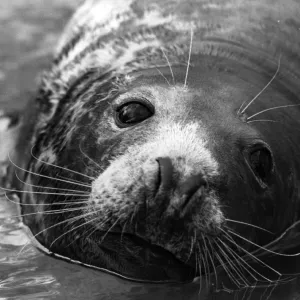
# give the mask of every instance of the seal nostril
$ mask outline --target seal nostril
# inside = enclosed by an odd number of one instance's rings
[[[180,193],[182,197],[181,206],[180,204],[181,208],[182,209],[187,206],[187,205],[195,193],[201,189],[200,193],[202,196],[203,190],[207,187],[207,183],[202,174],[201,174],[190,177],[186,180],[182,185],[180,189]]]
[[[159,165],[159,172],[158,174],[159,178],[158,183],[159,181],[158,188],[161,192],[165,192],[171,189],[173,184],[173,167],[172,160],[168,157],[160,157],[156,159]]]

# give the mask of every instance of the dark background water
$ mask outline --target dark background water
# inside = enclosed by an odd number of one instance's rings
[[[280,299],[295,300],[300,299],[300,278],[295,278],[287,284],[279,284],[275,287],[255,288],[237,291],[228,291],[225,287],[216,293],[213,288],[206,288],[204,280],[182,285],[165,285],[143,284],[131,282],[94,270],[83,267],[50,257],[37,250],[30,242],[19,219],[15,217],[17,213],[17,207],[4,198],[0,198],[0,300],[7,299],[26,299],[30,300],[43,299],[143,299],[172,299],[214,299],[218,300],[235,299]],[[39,72],[47,66],[53,47],[57,42],[57,38],[79,0],[54,0],[50,1],[34,0],[0,0],[0,109],[5,111],[22,110],[29,98],[33,97]],[[278,260],[278,265],[295,271],[300,264],[300,258],[286,261]],[[220,281],[226,282],[226,278],[220,275]]]

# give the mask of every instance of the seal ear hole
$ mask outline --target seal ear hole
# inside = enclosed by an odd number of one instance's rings
[[[145,120],[150,117],[154,114],[154,108],[149,104],[144,101],[132,100],[134,101],[127,102],[123,104],[116,109],[115,116],[116,125],[122,128],[132,126]]]
[[[256,177],[259,181],[261,185],[265,186],[268,182],[273,170],[273,160],[272,155],[269,149],[266,147],[260,145],[259,147],[255,147],[249,154],[249,162],[250,166]]]

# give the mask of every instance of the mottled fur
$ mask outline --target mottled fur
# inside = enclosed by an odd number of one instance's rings
[[[270,62],[274,53],[268,50],[268,32],[258,36],[257,41],[248,33],[257,30],[258,23],[249,18],[241,19],[232,14],[233,2],[210,5],[203,1],[166,1],[162,8],[159,1],[117,0],[88,0],[77,11],[63,34],[50,69],[44,74],[37,98],[24,116],[24,127],[18,143],[18,153],[13,156],[12,163],[18,171],[18,188],[28,190],[22,198],[24,221],[42,244],[55,253],[111,270],[133,279],[185,281],[200,273],[209,273],[216,264],[231,263],[232,252],[239,258],[252,249],[272,240],[271,231],[277,236],[299,219],[299,198],[296,183],[299,179],[299,166],[289,158],[299,150],[299,137],[287,127],[272,127],[268,124],[249,125],[247,118],[256,112],[277,105],[296,103],[297,88],[284,79],[260,93],[275,68]],[[152,117],[135,126],[121,127],[116,123],[116,111],[125,103],[132,100],[149,102],[155,110]],[[270,152],[272,166],[264,183],[249,162],[249,156],[259,147]],[[166,157],[172,166],[170,189],[162,196],[156,193],[161,166],[157,161]],[[205,182],[192,196],[191,204],[185,209],[181,188],[190,179],[200,175]],[[299,125],[299,110],[287,113],[288,125],[295,128]],[[209,26],[211,18],[221,13],[225,16],[222,25]],[[251,101],[257,94],[262,100],[242,111],[243,104]],[[233,230],[251,243],[235,242],[239,238],[227,233]],[[259,55],[250,47],[242,47],[251,43],[260,49]],[[273,138],[274,132],[285,139],[285,143]],[[282,70],[282,74],[291,74],[294,70],[288,67]],[[288,53],[292,47],[287,41],[283,48]],[[262,12],[263,20],[267,25],[269,15]],[[177,270],[166,276],[166,270],[173,267]],[[282,202],[289,194],[289,206]],[[161,261],[162,252],[168,259]],[[240,275],[234,272],[243,281],[245,274]],[[270,233],[266,238],[260,231]],[[246,30],[241,33],[237,24]],[[249,4],[243,2],[245,12]],[[246,266],[237,259],[238,266]]]

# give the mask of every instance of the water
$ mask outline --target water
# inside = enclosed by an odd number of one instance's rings
[[[205,288],[205,280],[197,280],[193,283],[182,285],[171,285],[143,284],[127,281],[105,273],[66,262],[46,255],[33,246],[25,232],[22,224],[16,216],[18,212],[17,206],[4,198],[0,198],[0,300],[9,299],[23,300],[52,299],[92,300],[113,299],[139,299],[143,300],[158,299],[192,299],[238,300],[248,299],[295,300],[300,299],[300,277],[294,278],[291,282],[273,287],[258,288],[236,291],[226,290],[227,278],[220,273],[220,282],[224,282],[225,287],[216,293],[213,288]],[[10,110],[23,108],[34,89],[37,74],[47,63],[51,47],[56,41],[62,27],[79,1],[58,0],[54,1],[24,0],[1,0],[0,11],[0,109]],[[278,261],[278,265],[300,272],[300,258],[287,261]],[[282,6],[283,11],[289,9]]]

